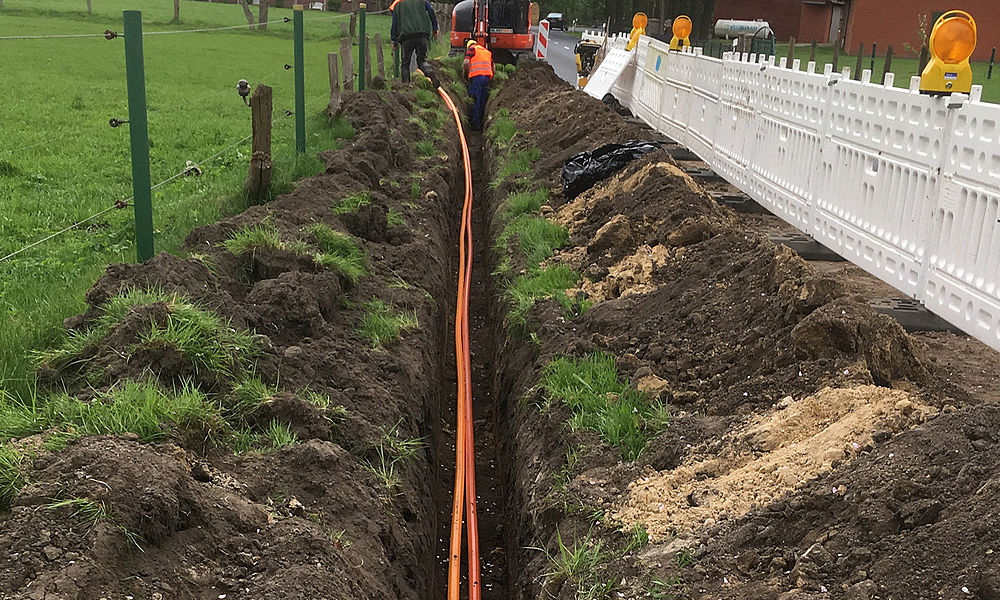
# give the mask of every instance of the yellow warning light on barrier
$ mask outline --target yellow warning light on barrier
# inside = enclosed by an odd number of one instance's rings
[[[637,43],[640,36],[645,34],[645,28],[649,22],[646,14],[642,12],[637,12],[633,17],[632,23],[633,27],[630,34],[630,38],[626,48],[627,51],[631,51]]]
[[[673,36],[670,43],[670,50],[678,50],[684,47],[691,47],[690,36],[693,29],[693,24],[690,18],[685,15],[680,15],[673,20],[672,28]]]
[[[929,47],[932,58],[922,72],[920,88],[922,93],[933,94],[946,94],[954,92],[970,92],[972,84],[972,71],[969,60],[977,44],[977,30],[975,21],[969,13],[959,10],[952,10],[942,15],[937,21],[932,29],[929,39]]]

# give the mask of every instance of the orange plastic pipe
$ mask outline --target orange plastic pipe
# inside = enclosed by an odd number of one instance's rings
[[[471,382],[471,364],[468,319],[468,309],[471,290],[472,240],[472,215],[473,185],[468,147],[457,108],[446,92],[439,87],[439,92],[455,119],[462,147],[465,176],[465,194],[460,231],[458,294],[456,306],[455,340],[456,346],[456,367],[458,388],[456,444],[456,468],[449,555],[448,600],[460,600],[460,579],[461,529],[464,504],[467,508],[468,566],[470,581],[469,600],[481,600],[479,547],[475,484],[475,460]]]

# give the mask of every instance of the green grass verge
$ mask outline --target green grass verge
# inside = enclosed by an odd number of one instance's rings
[[[419,324],[415,312],[409,313],[398,312],[393,306],[376,298],[364,304],[364,314],[357,331],[370,343],[372,348],[380,348],[399,339],[402,332],[407,330],[419,328]]]
[[[193,227],[213,222],[248,206],[242,191],[249,157],[249,142],[233,144],[250,134],[250,112],[233,90],[240,78],[273,87],[274,105],[272,195],[291,190],[296,179],[321,172],[325,166],[314,153],[340,146],[354,131],[343,119],[330,124],[321,112],[329,96],[327,50],[340,39],[339,16],[307,10],[305,67],[308,153],[295,152],[293,119],[283,113],[293,107],[293,74],[282,67],[292,60],[291,24],[282,21],[292,10],[271,8],[268,32],[233,30],[146,37],[144,42],[152,182],[160,182],[184,170],[187,161],[199,162],[203,175],[178,178],[153,191],[155,250],[176,250]],[[109,41],[98,38],[4,41],[0,78],[6,92],[0,129],[0,191],[5,215],[0,220],[0,257],[132,196],[127,127],[112,129],[107,124],[110,117],[124,118],[128,112],[121,39]],[[34,380],[28,352],[46,347],[59,338],[63,319],[84,309],[84,293],[110,262],[134,261],[134,211],[130,208],[111,212],[0,265],[0,387],[27,398]],[[181,2],[180,23],[172,23],[172,4],[126,0],[95,0],[92,15],[86,14],[86,3],[61,0],[5,0],[0,11],[0,29],[21,35],[98,34],[108,28],[121,33],[121,10],[141,8],[146,32],[245,24],[241,6],[223,3]],[[382,32],[388,53],[389,16],[369,15],[368,33]]]
[[[545,390],[549,399],[563,402],[574,412],[568,424],[575,429],[587,429],[597,432],[605,442],[620,449],[625,460],[633,461],[645,450],[649,437],[667,427],[669,414],[666,406],[649,398],[620,380],[614,357],[603,353],[596,353],[585,358],[559,357],[545,366],[540,384]]]
[[[337,201],[332,206],[333,214],[340,215],[350,214],[356,212],[361,208],[371,203],[371,196],[369,192],[366,191],[348,196]]]
[[[5,444],[0,444],[0,513],[8,510],[15,496],[27,482],[26,475],[26,456],[19,451]]]

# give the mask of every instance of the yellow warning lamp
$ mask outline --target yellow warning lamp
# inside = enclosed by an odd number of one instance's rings
[[[673,36],[670,43],[670,50],[679,50],[683,47],[691,47],[690,36],[693,29],[693,25],[691,19],[685,15],[680,15],[673,20],[672,28]]]
[[[630,38],[626,48],[627,51],[631,51],[637,43],[640,36],[645,34],[645,28],[649,22],[646,14],[642,12],[637,12],[633,17],[632,23],[633,27],[630,34]]]
[[[977,39],[977,29],[975,21],[969,13],[959,10],[952,10],[942,15],[937,21],[932,29],[929,39],[930,52],[932,57],[922,72],[920,86],[920,92],[928,94],[946,94],[954,92],[970,92],[972,84],[972,71],[969,60],[976,47]]]

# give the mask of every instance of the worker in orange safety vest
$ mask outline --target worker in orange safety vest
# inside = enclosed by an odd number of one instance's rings
[[[468,92],[473,101],[471,117],[471,127],[475,130],[482,130],[486,102],[488,98],[489,86],[494,74],[494,69],[492,53],[474,40],[470,38],[466,42],[467,51],[465,56],[464,67],[465,74],[468,80]]]

